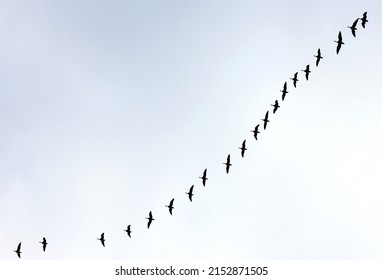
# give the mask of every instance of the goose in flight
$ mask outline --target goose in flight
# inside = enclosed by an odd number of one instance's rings
[[[338,35],[338,41],[333,41],[337,43],[336,53],[338,54],[341,48],[341,46],[345,43],[342,41],[342,37],[341,30]]]
[[[100,238],[97,238],[97,240],[100,240],[102,245],[103,245],[104,248],[105,246],[105,244],[104,233],[102,233]]]
[[[353,23],[351,26],[346,26],[351,29],[351,32],[354,37],[356,37],[356,35],[355,31],[357,30],[356,26],[358,22],[359,18],[357,18]]]
[[[193,184],[190,188],[189,192],[187,193],[186,191],[186,193],[188,196],[190,201],[192,202],[193,190],[194,186]]]
[[[296,89],[296,85],[297,81],[299,81],[297,77],[298,73],[297,71],[296,73],[295,73],[293,78],[289,78],[292,80],[293,80],[293,84]]]
[[[43,251],[45,252],[47,244],[48,244],[45,237],[43,237],[43,241],[39,241],[39,244],[40,242],[43,246]]]
[[[287,87],[287,82],[285,82],[283,86],[283,90],[279,90],[282,92],[282,101],[283,101],[286,95],[287,92],[288,94]]]
[[[243,159],[244,155],[244,154],[247,149],[246,148],[246,141],[245,139],[242,143],[242,146],[238,148],[241,149],[241,155]]]
[[[270,105],[274,107],[273,111],[273,115],[275,113],[280,106],[279,105],[278,100],[275,100],[275,104],[272,104]]]
[[[170,214],[172,215],[172,210],[174,209],[173,205],[174,201],[174,197],[170,202],[171,203],[167,206],[166,204],[166,207],[170,208],[169,209]]]
[[[267,124],[269,122],[268,117],[269,111],[267,111],[264,119],[262,119],[264,122],[264,130],[266,130]]]
[[[203,176],[198,178],[202,179],[203,186],[205,186],[206,181],[208,180],[207,175],[207,168],[206,168],[203,173]]]
[[[366,22],[368,22],[367,17],[367,12],[364,12],[363,15],[363,17],[359,19],[361,19],[361,24],[364,29],[365,27]]]
[[[128,224],[127,229],[124,230],[131,239],[131,233],[132,233],[131,229],[131,225],[129,225]]]
[[[255,129],[250,131],[254,133],[254,137],[257,141],[258,140],[257,137],[257,136],[260,132],[259,131],[259,125],[260,124],[256,125]]]
[[[302,69],[302,72],[305,72],[305,77],[307,81],[308,79],[310,71],[311,73],[310,69],[310,65],[306,65],[306,67],[303,71]]]
[[[317,52],[317,55],[313,56],[316,57],[316,67],[317,67],[321,59],[323,59],[323,58],[321,55],[320,47]]]
[[[152,214],[151,210],[149,213],[149,217],[148,218],[146,216],[146,219],[148,219],[147,229],[148,228],[149,228],[153,220],[155,220],[152,215]]]
[[[226,172],[228,175],[230,167],[232,164],[230,162],[230,154],[228,154],[227,158],[226,163],[222,163],[226,165]]]
[[[17,255],[20,259],[21,257],[21,252],[22,254],[21,249],[21,241],[18,245],[16,250],[13,251],[18,254]]]

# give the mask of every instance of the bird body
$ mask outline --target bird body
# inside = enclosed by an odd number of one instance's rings
[[[148,219],[147,229],[148,228],[149,228],[153,220],[155,220],[152,215],[152,214],[151,210],[149,213],[149,217],[148,218],[146,216],[146,219]]]
[[[103,245],[104,248],[105,246],[105,242],[104,233],[102,233],[100,238],[97,238],[97,240],[100,240],[102,245]]]
[[[361,19],[361,24],[364,29],[367,21],[368,23],[367,16],[367,12],[364,12],[363,15],[363,17],[359,19]]]
[[[131,229],[131,225],[129,225],[128,224],[127,229],[124,230],[131,239],[131,233],[132,233]]]
[[[336,53],[338,54],[341,48],[341,47],[344,43],[342,39],[342,37],[341,30],[338,35],[338,39],[337,41],[333,41],[337,43]]]
[[[226,163],[222,163],[226,165],[226,172],[228,175],[230,167],[231,166],[233,165],[230,163],[230,154],[228,154],[227,158]]]
[[[43,237],[43,241],[39,241],[39,244],[40,242],[43,246],[43,251],[45,252],[47,244],[48,244],[45,237]]]
[[[238,148],[241,149],[241,155],[243,159],[244,155],[244,154],[247,149],[246,148],[246,141],[245,139],[242,143],[242,146]]]
[[[208,180],[207,175],[207,168],[206,168],[203,173],[203,176],[198,178],[202,179],[203,186],[205,186],[206,181]]]
[[[190,201],[192,202],[193,190],[194,186],[193,184],[190,188],[189,192],[185,194],[189,195],[188,196]]]
[[[264,130],[266,130],[267,124],[269,121],[268,119],[269,111],[267,111],[264,119],[262,119],[264,122]]]
[[[260,132],[259,131],[259,125],[260,124],[256,125],[255,129],[250,132],[253,132],[254,133],[254,137],[257,141],[258,140],[257,137],[257,136]]]
[[[293,78],[289,78],[292,80],[293,80],[293,84],[296,89],[297,80],[298,81],[299,81],[297,77],[298,76],[298,72],[295,73]]]
[[[283,101],[286,95],[287,92],[288,94],[287,87],[287,82],[285,82],[283,86],[283,90],[279,90],[282,92],[282,101]]]
[[[273,115],[275,113],[280,106],[279,105],[278,100],[275,100],[275,104],[272,104],[270,105],[274,107],[273,111]]]
[[[174,201],[174,197],[170,202],[171,203],[167,206],[166,204],[166,207],[170,208],[169,209],[170,214],[172,215],[172,210],[174,209],[173,205]]]
[[[356,26],[358,22],[359,18],[358,18],[353,22],[352,26],[348,26],[346,27],[350,28],[353,36],[356,37],[356,35],[355,31],[357,30]]]
[[[307,81],[310,73],[311,73],[310,69],[310,65],[306,65],[306,67],[303,71],[302,69],[302,72],[305,72],[305,77]]]
[[[21,249],[21,241],[18,245],[16,250],[13,251],[18,254],[17,255],[20,259],[21,257],[21,252],[22,254]]]
[[[316,57],[316,68],[318,66],[321,59],[323,59],[323,58],[321,55],[320,47],[317,52],[317,55],[313,56]]]

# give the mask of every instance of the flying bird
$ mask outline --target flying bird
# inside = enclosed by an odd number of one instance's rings
[[[280,106],[279,105],[278,100],[275,100],[275,104],[272,104],[270,105],[274,107],[273,111],[273,115],[275,113]]]
[[[309,74],[310,73],[311,73],[310,69],[310,65],[306,65],[306,67],[303,71],[302,69],[302,72],[305,72],[305,76],[306,80],[308,80]]]
[[[338,41],[333,41],[337,43],[336,53],[338,54],[341,48],[341,46],[345,43],[342,41],[342,37],[341,30],[338,35]]]
[[[230,162],[230,154],[228,154],[227,158],[226,163],[222,163],[226,165],[226,172],[228,175],[230,167],[232,164]]]
[[[238,148],[241,149],[241,155],[243,159],[244,155],[244,154],[247,149],[246,148],[246,141],[245,139],[242,143],[242,146]]]
[[[194,186],[193,184],[190,188],[189,192],[187,193],[186,191],[186,193],[188,196],[190,201],[192,202],[193,190]]]
[[[43,246],[43,251],[45,252],[47,244],[48,244],[45,237],[43,237],[43,241],[39,241],[39,244],[40,242]]]
[[[23,253],[19,250],[21,250],[21,242],[20,242],[17,247],[17,248],[18,249],[13,251],[18,254],[17,255],[20,259],[21,257],[21,253]]]
[[[262,119],[264,122],[264,130],[266,130],[267,124],[269,122],[268,117],[269,111],[267,111],[264,119]]]
[[[103,234],[102,232],[101,237],[102,238],[97,238],[97,240],[100,240],[102,245],[103,245],[104,248],[105,246],[104,232]]]
[[[124,230],[131,239],[131,233],[132,233],[131,229],[131,225],[129,225],[128,224],[127,229]]]
[[[351,32],[354,37],[356,37],[356,35],[355,31],[357,30],[356,26],[358,22],[359,18],[358,18],[353,22],[352,26],[346,26],[351,29]]]
[[[363,15],[363,17],[359,19],[361,19],[361,24],[364,29],[365,27],[366,22],[368,22],[367,17],[367,12],[364,12]]]
[[[295,73],[293,78],[289,78],[292,80],[293,80],[293,84],[296,89],[296,84],[298,80],[297,76],[298,74],[298,72]]]
[[[254,137],[257,141],[258,140],[257,137],[257,136],[260,132],[259,131],[259,125],[260,124],[256,125],[255,129],[250,131],[254,133]]]
[[[317,67],[321,59],[323,59],[323,58],[321,55],[320,47],[317,52],[317,55],[313,56],[316,57],[316,67]]]
[[[283,101],[286,95],[287,92],[288,94],[287,87],[287,82],[285,82],[283,86],[283,90],[279,90],[282,92],[282,101]]]
[[[148,223],[147,226],[149,228],[153,220],[155,220],[152,215],[152,214],[151,210],[149,213],[149,217],[147,218],[146,216],[146,219],[148,219]]]
[[[206,168],[203,173],[203,176],[198,178],[202,179],[203,186],[205,186],[205,184],[208,179],[206,176],[207,176],[207,168]]]
[[[171,203],[167,206],[166,204],[166,207],[170,208],[169,209],[170,214],[172,215],[172,210],[174,209],[173,205],[174,201],[174,197],[170,202]]]

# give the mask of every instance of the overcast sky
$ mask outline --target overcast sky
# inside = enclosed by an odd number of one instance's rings
[[[382,177],[382,96],[381,92],[382,4],[378,1],[243,1],[9,1],[0,2],[0,259],[15,259],[17,243],[22,242],[23,259],[350,259],[382,259]],[[251,133],[277,98],[281,106],[256,141]],[[369,19],[365,30],[358,23],[357,38],[353,38],[348,27],[367,10]],[[337,56],[334,41],[341,29],[345,44]],[[232,168],[227,176],[223,163],[231,153]],[[314,56],[319,47],[324,58],[316,69]],[[297,70],[300,79],[295,90],[289,80]],[[248,150],[243,159],[238,148],[245,138]],[[289,92],[282,102],[280,89],[286,80]],[[301,71],[308,63],[312,66],[308,82]],[[204,188],[199,177],[208,167],[208,181]],[[45,253],[38,242],[45,236],[49,244]],[[173,217],[165,206],[175,197]],[[193,202],[184,194],[195,184]],[[150,228],[146,227],[149,210],[155,219]],[[106,248],[96,239],[105,232]],[[131,223],[132,239],[123,230]]]

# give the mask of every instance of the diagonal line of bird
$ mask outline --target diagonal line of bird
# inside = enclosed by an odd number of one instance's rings
[[[356,37],[357,24],[361,20],[361,25],[364,29],[368,21],[367,16],[367,12],[364,12],[361,18],[356,19],[351,26],[347,26],[350,30],[353,37]],[[336,46],[336,54],[339,54],[341,48],[344,44],[341,31],[339,31],[338,35],[338,39],[334,41],[337,45]],[[229,174],[230,167],[232,166],[230,153],[228,155],[225,163],[223,163],[226,167],[226,173]],[[323,58],[321,54],[321,49],[319,48],[316,55],[313,56],[316,58],[315,64],[318,68],[320,62]],[[205,187],[208,179],[207,174],[207,168],[205,168],[201,177],[199,177],[202,181],[202,185]],[[269,122],[269,109],[262,120],[263,122],[263,127],[264,131],[265,131]],[[155,221],[152,211],[149,211],[149,215],[145,218],[148,220],[147,225],[148,230],[154,220]],[[244,140],[239,148],[241,151],[240,153],[242,158],[243,158],[247,149],[246,146],[246,140]],[[284,82],[282,90],[279,91],[282,92],[281,99],[284,102],[287,92],[287,82]],[[168,205],[164,205],[169,209],[169,213],[173,215],[174,203],[175,198],[172,198]],[[308,82],[309,76],[311,72],[309,63],[305,68],[306,69],[300,70],[305,73],[305,78]],[[255,140],[258,140],[259,130],[260,124],[257,124],[252,132]],[[294,88],[297,88],[298,76],[299,71],[295,73],[291,79],[293,83]],[[274,104],[270,104],[273,108],[273,115],[280,108],[279,101],[275,100]],[[192,203],[193,195],[194,185],[192,185],[189,190],[186,194]],[[101,233],[100,238],[96,238],[101,242],[101,246],[105,247],[105,233]],[[43,237],[43,240],[38,242],[43,246],[43,251],[45,252],[48,243],[45,237]],[[18,245],[16,250],[14,251],[20,259],[21,257],[21,241]],[[131,238],[132,231],[131,229],[131,225],[128,225],[126,229],[124,230],[129,238]]]

